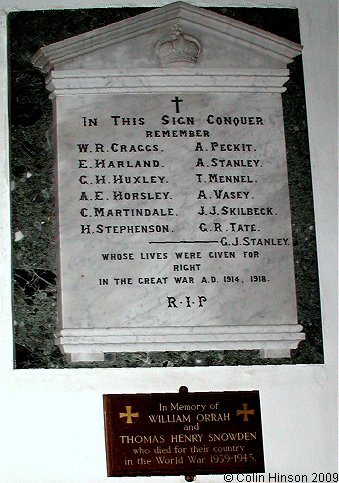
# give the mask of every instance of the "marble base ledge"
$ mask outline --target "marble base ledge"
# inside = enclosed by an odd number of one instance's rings
[[[261,349],[259,352],[261,358],[289,358],[292,352],[288,349]]]
[[[103,362],[105,359],[104,352],[99,352],[93,353],[89,352],[85,353],[77,352],[72,352],[68,354],[67,353],[70,362],[72,363],[85,362]]]
[[[259,350],[261,358],[281,358],[290,357],[290,351],[297,348],[299,342],[305,339],[305,334],[300,332],[303,328],[299,325],[286,325],[280,326],[270,325],[272,326],[204,327],[196,328],[190,327],[182,328],[177,332],[168,328],[143,328],[129,332],[125,329],[63,329],[58,332],[56,343],[64,354],[68,356],[71,362],[104,361],[104,353],[141,352],[165,352],[170,351],[175,352],[237,350]],[[152,335],[148,333],[152,329]]]

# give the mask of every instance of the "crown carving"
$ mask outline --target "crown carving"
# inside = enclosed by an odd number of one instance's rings
[[[173,33],[164,36],[158,41],[155,48],[163,66],[173,65],[172,64],[188,66],[193,66],[197,61],[202,49],[201,45],[198,40],[188,34],[184,33],[181,27],[175,24]]]

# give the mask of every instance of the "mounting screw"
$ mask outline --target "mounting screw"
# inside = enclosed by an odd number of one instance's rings
[[[179,389],[179,393],[183,394],[187,394],[188,392],[188,388],[185,386],[181,386]],[[191,481],[193,481],[192,479]]]

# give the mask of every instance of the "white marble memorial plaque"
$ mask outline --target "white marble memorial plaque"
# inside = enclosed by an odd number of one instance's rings
[[[55,94],[58,215],[61,325],[58,344],[75,360],[102,359],[104,352],[166,350],[260,349],[263,356],[285,356],[303,338],[297,321],[289,198],[280,83],[286,80],[286,71],[278,68],[269,71],[245,69],[212,72],[188,68],[204,50],[207,37],[201,34],[199,41],[175,25],[174,39],[180,44],[177,49],[172,38],[156,31],[152,35],[161,39],[153,46],[164,67],[156,69],[158,77],[150,81],[146,72],[106,74],[95,80],[97,89],[89,84],[97,74],[77,71],[54,72],[54,83],[64,90]],[[116,82],[124,89],[120,95]]]

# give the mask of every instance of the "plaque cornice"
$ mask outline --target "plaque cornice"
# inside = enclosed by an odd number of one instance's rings
[[[202,327],[196,326],[168,326],[164,325],[158,326],[141,325],[124,327],[104,328],[73,328],[71,329],[65,328],[60,331],[60,335],[65,336],[71,336],[76,333],[77,337],[93,335],[100,337],[112,336],[116,337],[134,332],[138,337],[140,332],[143,335],[161,336],[174,334],[187,335],[200,335],[204,336],[207,332],[216,336],[220,334],[246,334],[250,333],[261,334],[294,334],[298,333],[302,330],[302,326],[291,322],[290,324],[254,325],[206,325]],[[263,336],[260,334],[259,338]]]
[[[195,69],[173,69],[164,68],[149,70],[138,69],[132,70],[114,70],[100,71],[78,70],[52,71],[46,79],[47,88],[51,93],[50,98],[60,95],[102,94],[170,92],[176,92],[179,88],[181,92],[199,91],[222,92],[281,93],[285,91],[284,85],[289,78],[289,69],[216,69],[208,72]]]

